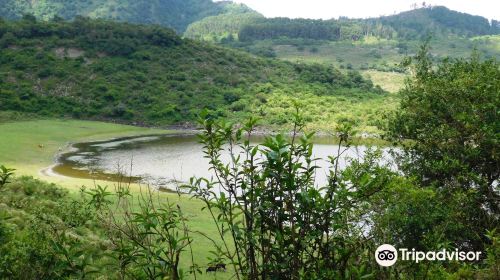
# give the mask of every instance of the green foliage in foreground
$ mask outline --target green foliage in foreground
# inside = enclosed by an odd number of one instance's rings
[[[341,140],[338,151],[328,159],[331,164],[327,186],[315,186],[316,159],[312,157],[311,134],[301,134],[304,118],[297,112],[293,136],[289,140],[280,135],[267,138],[262,145],[252,146],[249,140],[256,122],[251,120],[239,128],[223,122],[215,122],[209,118],[202,121],[204,131],[200,139],[215,175],[212,179],[193,178],[188,188],[193,195],[204,202],[219,230],[222,246],[215,243],[217,256],[233,265],[237,279],[428,279],[439,279],[469,277],[493,279],[498,275],[499,258],[490,245],[497,242],[496,232],[499,224],[494,222],[495,213],[490,213],[489,223],[471,225],[471,219],[479,210],[473,193],[455,193],[443,192],[438,188],[421,188],[412,177],[399,175],[381,162],[380,151],[370,150],[359,160],[353,159],[344,170],[338,169],[339,157],[350,144],[351,129],[349,125],[340,126],[337,131]],[[454,249],[490,252],[486,260],[471,265],[452,261],[443,263],[433,262],[418,265],[410,262],[399,262],[394,269],[386,270],[373,263],[372,255],[376,247],[384,243],[394,244],[398,248],[412,248],[423,251],[454,250]],[[230,161],[222,161],[222,151],[231,151]],[[472,243],[475,237],[482,241]]]
[[[264,110],[267,102],[275,93],[294,94],[308,93],[317,98],[341,96],[334,104],[324,102],[325,106],[331,106],[343,111],[343,106],[363,100],[367,102],[384,100],[387,95],[356,72],[344,74],[332,67],[317,65],[304,65],[259,58],[240,52],[181,39],[170,30],[153,26],[139,26],[78,18],[72,22],[38,22],[32,18],[28,17],[18,22],[0,22],[0,109],[35,113],[46,116],[62,116],[89,119],[99,119],[151,125],[160,125],[194,121],[201,109],[208,109],[212,115],[232,119],[242,119]],[[357,113],[349,115],[363,126],[369,126]],[[268,125],[279,125],[282,120],[270,119]],[[333,115],[328,121],[335,123],[341,120]]]
[[[102,275],[112,279],[153,279],[210,278],[209,273],[214,270],[222,276],[243,279],[497,279],[500,275],[500,247],[498,201],[498,157],[496,148],[498,141],[498,64],[493,61],[468,60],[448,61],[433,67],[425,46],[417,56],[413,69],[415,76],[403,89],[400,111],[389,120],[389,136],[404,148],[394,151],[399,171],[395,171],[381,159],[381,152],[371,149],[358,159],[352,159],[343,170],[339,168],[339,157],[350,144],[352,128],[348,121],[336,129],[342,144],[329,159],[330,164],[328,184],[318,187],[314,180],[317,160],[312,154],[311,134],[303,134],[304,116],[296,112],[292,138],[281,135],[269,137],[260,145],[251,145],[249,140],[257,122],[252,119],[240,127],[216,120],[208,113],[201,120],[203,130],[200,139],[215,176],[211,179],[193,178],[188,186],[189,196],[199,202],[199,215],[206,214],[201,227],[188,223],[197,216],[184,215],[183,204],[161,204],[162,195],[151,191],[134,196],[127,185],[118,184],[113,192],[104,187],[83,190],[81,198],[72,197],[54,185],[23,177],[2,184],[0,196],[0,279],[93,279]],[[428,251],[454,250],[483,252],[481,259],[473,262],[449,260],[417,263],[399,260],[395,266],[387,269],[375,264],[373,254],[378,245],[389,243],[396,247]],[[195,257],[207,252],[211,254],[208,264]],[[12,171],[2,167],[0,178],[9,178]],[[231,153],[227,161],[222,160],[222,151]],[[193,246],[200,239],[211,245]],[[208,234],[210,224],[217,229]]]
[[[0,190],[8,183],[10,183],[9,179],[14,173],[15,169],[8,168],[2,165],[0,167]]]
[[[203,201],[219,229],[219,236],[223,244],[214,243],[218,257],[228,261],[234,268],[236,279],[313,279],[376,278],[380,273],[369,255],[375,244],[364,240],[362,222],[367,222],[364,218],[369,211],[368,202],[391,182],[394,175],[390,170],[377,165],[373,154],[367,155],[365,163],[354,161],[351,166],[342,172],[338,169],[339,157],[333,156],[329,159],[332,166],[327,186],[315,186],[316,159],[312,156],[312,133],[299,138],[304,123],[301,115],[297,115],[292,138],[288,140],[282,135],[267,138],[262,145],[252,145],[249,140],[256,122],[251,120],[239,129],[229,124],[215,122],[209,118],[202,121],[204,131],[200,139],[215,175],[213,180],[202,178],[193,178],[188,188],[193,196]],[[346,126],[340,130],[339,156],[349,145],[350,128]],[[222,154],[227,148],[231,153],[231,161],[222,161]],[[362,265],[357,265],[356,258],[361,259]]]
[[[159,207],[159,202],[155,200],[153,205],[153,196],[145,194],[140,197],[132,197],[126,188],[117,188],[113,194],[98,186],[91,190],[82,190],[80,197],[76,197],[53,184],[49,184],[29,177],[19,177],[9,184],[0,193],[0,279],[94,279],[105,275],[111,279],[175,279],[184,274],[178,265],[180,254],[191,241],[175,234],[188,232],[180,209],[169,205]],[[135,201],[139,203],[139,207],[133,205]]]
[[[200,211],[209,212],[219,235],[207,234],[205,228],[195,232],[189,224],[190,216],[183,214],[183,204],[162,204],[159,199],[163,195],[150,191],[133,195],[127,185],[117,184],[113,192],[102,186],[83,190],[80,197],[69,196],[67,192],[55,186],[27,177],[15,178],[0,193],[0,279],[93,279],[105,276],[110,279],[211,279],[210,268],[225,263],[228,271],[219,270],[216,275],[224,279],[232,275],[237,279],[391,279],[395,277],[402,279],[460,279],[464,278],[497,279],[499,270],[499,236],[495,229],[471,228],[463,218],[477,210],[470,197],[463,195],[453,195],[430,188],[419,188],[413,180],[399,175],[380,162],[380,154],[374,150],[369,151],[362,160],[354,160],[344,171],[337,168],[337,156],[341,149],[329,159],[332,163],[329,185],[317,188],[314,183],[315,161],[311,156],[310,135],[289,139],[281,135],[270,137],[261,146],[251,146],[246,139],[252,130],[253,122],[240,129],[208,119],[201,140],[219,180],[192,179],[191,194],[206,204]],[[484,258],[475,263],[449,261],[420,263],[400,262],[392,269],[383,269],[374,262],[373,253],[378,245],[384,243],[421,250],[459,249],[471,234],[484,236],[484,243],[476,244],[484,253]],[[223,144],[242,147],[227,164],[218,159]],[[195,262],[193,256],[204,252],[211,251],[210,264]],[[343,143],[349,145],[349,125],[338,130]],[[208,239],[212,246],[191,247],[195,239]],[[297,122],[297,133],[302,125]],[[228,192],[218,192],[219,187]]]
[[[462,193],[472,199],[471,204],[481,206],[470,216],[463,218],[470,220],[470,228],[491,225],[498,225],[500,221],[500,196],[498,185],[500,178],[500,155],[498,149],[500,141],[500,119],[499,115],[500,101],[500,64],[494,60],[482,61],[476,55],[469,59],[449,60],[434,66],[429,57],[427,46],[425,44],[416,57],[413,69],[415,76],[401,92],[401,109],[396,112],[390,121],[389,128],[389,136],[404,148],[400,167],[410,176],[414,176],[422,186],[432,186],[451,194]],[[465,246],[474,246],[475,242],[481,243],[480,238],[471,236]]]

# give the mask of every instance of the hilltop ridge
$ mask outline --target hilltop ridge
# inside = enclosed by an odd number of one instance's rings
[[[85,1],[73,0],[17,1],[15,0],[0,0],[0,16],[9,19],[17,19],[26,14],[31,14],[42,20],[50,20],[57,16],[67,20],[73,19],[77,16],[83,16],[93,18],[107,19],[125,22],[148,24],[156,24],[175,29],[177,32],[182,33],[188,25],[209,16],[236,12],[241,13],[251,11],[248,7],[228,1],[214,2],[210,0],[163,0],[159,1],[139,0],[122,0],[118,1],[92,0]]]

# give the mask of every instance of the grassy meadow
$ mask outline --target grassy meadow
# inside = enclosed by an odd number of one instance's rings
[[[18,174],[33,176],[42,179],[57,183],[68,187],[72,187],[80,185],[85,182],[80,180],[67,178],[51,177],[44,176],[40,171],[54,163],[54,158],[58,152],[62,151],[69,148],[70,143],[88,141],[103,140],[118,137],[151,134],[169,133],[165,130],[144,128],[124,125],[90,121],[68,120],[29,120],[27,121],[21,121],[0,123],[0,129],[2,136],[0,139],[0,163],[16,169]]]
[[[60,119],[24,120],[21,116],[20,120],[1,121],[0,126],[0,164],[17,169],[12,189],[28,189],[32,187],[41,190],[45,189],[45,184],[54,184],[68,191],[68,198],[77,200],[81,196],[79,191],[84,185],[88,190],[97,185],[107,186],[108,191],[114,191],[118,183],[49,175],[41,171],[52,165],[57,154],[65,151],[69,148],[71,143],[102,140],[128,136],[172,133],[174,131],[138,127],[103,122]],[[160,192],[156,198],[158,204],[173,203],[179,205],[188,220],[187,224],[195,236],[192,246],[195,263],[201,266],[203,271],[210,258],[214,249],[211,241],[196,232],[202,232],[206,235],[217,240],[219,236],[208,212],[202,210],[202,202],[184,195]],[[137,204],[133,207],[138,210],[137,199],[147,191],[147,185],[132,184],[130,188],[132,196],[130,200]],[[88,240],[89,244],[93,242],[105,242],[88,228],[79,228],[78,232],[83,240]],[[205,273],[198,275],[198,279],[227,279],[233,274],[229,271],[209,274]],[[322,103],[335,101],[322,98],[315,99],[311,96],[310,105],[304,111],[317,107],[323,110],[331,110]],[[21,214],[20,210],[13,212],[9,208],[8,213],[13,217],[12,221],[22,228],[26,226],[23,216],[32,214]],[[191,264],[191,258],[189,251],[185,251],[180,264],[186,271]],[[367,110],[365,101],[358,104],[353,103],[351,110]],[[283,96],[270,99],[271,104],[283,98],[288,105],[288,100]],[[47,203],[44,198],[37,197],[39,204]],[[47,183],[27,179],[22,176],[29,176]],[[381,98],[378,102],[381,107],[384,103]],[[97,267],[104,265],[98,262]],[[6,119],[16,119],[10,116]],[[20,200],[27,199],[23,196]]]
[[[34,184],[20,177],[27,175],[60,186],[68,190],[70,198],[79,198],[79,189],[83,186],[91,188],[95,185],[108,186],[108,191],[113,191],[117,183],[109,182],[103,182],[65,177],[55,177],[44,175],[40,171],[54,163],[54,157],[59,151],[67,149],[70,143],[107,139],[126,136],[171,133],[173,131],[137,127],[124,125],[91,121],[67,120],[57,120],[37,120],[17,121],[0,123],[0,163],[16,170],[16,177],[21,181],[14,181],[14,185],[19,184],[19,188],[26,188],[27,185]],[[191,199],[187,196],[168,193],[160,193],[157,197],[159,203],[174,203],[180,206],[184,214],[188,219],[188,225],[193,232],[203,232],[209,236],[216,237],[216,230],[207,211],[200,211],[203,206],[200,201]],[[201,236],[195,236],[193,247],[195,263],[202,265],[208,263],[207,259],[210,255],[211,241]],[[141,193],[145,193],[147,186],[135,184],[130,186],[133,202],[137,199]],[[198,279],[224,279],[231,274],[218,272],[217,274],[198,276]],[[185,252],[184,257],[181,261],[181,265],[187,268],[191,263],[189,253]],[[16,214],[11,213],[16,221]],[[84,231],[82,236],[86,236]]]
[[[384,72],[376,70],[365,70],[361,72],[365,78],[371,79],[374,84],[379,86],[386,91],[392,93],[396,93],[404,86],[404,82],[408,75],[402,73],[394,72]]]

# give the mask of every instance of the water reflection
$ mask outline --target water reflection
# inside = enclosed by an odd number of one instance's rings
[[[158,135],[150,136],[123,138],[99,142],[73,144],[73,150],[60,156],[58,163],[52,170],[56,173],[67,176],[81,178],[115,181],[122,179],[130,180],[132,182],[143,182],[157,187],[170,188],[175,188],[176,185],[188,182],[190,177],[211,177],[212,173],[208,170],[209,164],[202,151],[202,146],[195,135]],[[315,158],[322,158],[317,163],[316,183],[321,186],[326,183],[328,169],[331,165],[327,161],[328,156],[336,155],[338,147],[335,143],[335,139],[329,138],[317,138],[312,152]],[[340,168],[345,167],[349,160],[361,158],[367,150],[367,146],[356,146],[348,149],[342,156],[340,162]],[[259,143],[264,139],[255,138],[252,142]],[[227,154],[221,158],[227,161],[229,158]],[[384,149],[384,157],[388,156],[387,149]],[[120,173],[127,175],[124,179]]]

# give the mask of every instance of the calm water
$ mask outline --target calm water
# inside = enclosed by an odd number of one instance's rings
[[[136,182],[142,182],[157,187],[172,188],[181,183],[188,182],[190,177],[211,177],[212,173],[209,170],[208,160],[204,157],[201,144],[199,144],[196,135],[161,135],[159,136],[148,136],[125,138],[99,142],[81,143],[73,145],[72,151],[61,155],[53,171],[59,174],[72,177],[116,181],[120,179],[121,174],[126,174],[126,178]],[[322,168],[317,170],[316,181],[318,185],[325,185],[328,169],[330,165],[326,160],[329,155],[336,155],[338,147],[332,138],[317,138],[313,151],[314,157],[323,158],[316,164]],[[351,147],[341,158],[340,166],[344,167],[349,160],[362,157],[368,147],[363,146]],[[263,139],[255,139],[256,144]],[[227,154],[222,160],[228,160]],[[386,149],[383,156],[387,157]]]

